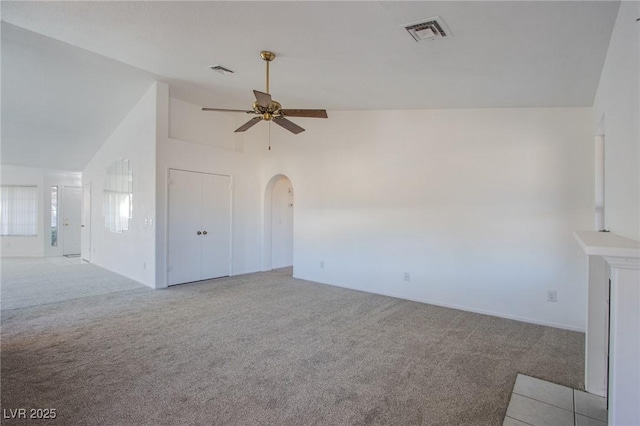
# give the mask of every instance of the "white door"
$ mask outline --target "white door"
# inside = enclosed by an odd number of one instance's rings
[[[168,284],[171,285],[200,280],[201,272],[201,233],[200,225],[201,219],[201,189],[200,176],[196,173],[174,170],[170,170],[169,177],[169,200],[168,265]]]
[[[215,278],[230,275],[231,201],[231,184],[229,176],[202,174],[202,263],[201,270],[203,279]]]
[[[88,262],[91,260],[91,182],[90,182],[83,185],[82,192],[82,206],[81,229],[81,255],[82,259]]]
[[[230,177],[170,169],[169,179],[168,285],[172,285],[229,275],[230,253],[230,232],[231,228],[230,215]]]
[[[81,252],[81,205],[82,189],[79,187],[63,187],[63,203],[62,207],[63,219],[63,255],[79,255]]]

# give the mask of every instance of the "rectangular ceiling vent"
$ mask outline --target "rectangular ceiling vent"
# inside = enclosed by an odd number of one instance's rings
[[[428,40],[434,40],[446,37],[450,37],[451,33],[439,16],[427,19],[422,21],[404,25],[405,28],[414,39],[417,42]]]
[[[232,74],[235,72],[231,70],[220,65],[213,65],[209,67],[211,69],[222,74]]]

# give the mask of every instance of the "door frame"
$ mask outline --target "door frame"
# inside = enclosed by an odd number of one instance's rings
[[[234,190],[234,179],[232,175],[221,173],[215,173],[203,171],[172,167],[167,168],[166,181],[166,188],[165,217],[166,217],[164,229],[165,235],[165,242],[164,259],[165,263],[164,274],[164,282],[166,283],[166,287],[170,287],[169,282],[169,244],[170,246],[169,235],[170,220],[171,174],[171,170],[186,172],[214,175],[228,177],[230,182],[229,201],[229,224],[229,266],[228,264],[229,277],[234,276],[233,261],[233,212]]]
[[[276,182],[283,177],[288,179],[294,195],[295,197],[296,191],[292,180],[289,176],[282,173],[279,173],[272,176],[269,180],[264,191],[263,216],[262,271],[269,271],[273,270],[272,235],[272,193]],[[295,266],[295,198],[294,199],[293,221],[294,227],[294,235],[292,243],[292,250],[293,262]]]
[[[92,203],[92,183],[90,181],[82,185],[81,216],[81,259],[87,262],[91,262],[91,237]],[[84,222],[85,207],[88,205],[88,221]],[[88,243],[88,247],[84,247],[83,240],[84,242],[83,235],[87,234],[86,239]],[[88,197],[85,197],[85,189],[88,188]],[[87,255],[85,258],[85,252]]]
[[[67,195],[69,189],[78,189],[79,191],[80,204],[79,221],[79,225],[83,224],[82,223],[82,186],[62,186],[62,202],[61,209],[63,222],[62,231],[62,255],[65,256],[69,254],[81,254],[81,253],[66,253],[66,246],[68,239],[67,229],[67,225],[64,223],[70,209],[67,203]],[[81,230],[80,233],[80,243],[80,252],[81,252]]]

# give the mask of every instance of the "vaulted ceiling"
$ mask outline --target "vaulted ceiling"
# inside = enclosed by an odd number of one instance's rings
[[[272,50],[278,55],[271,68],[271,91],[280,102],[303,108],[323,107],[332,110],[517,107],[559,107],[592,105],[619,3],[610,1],[561,1],[433,2],[429,1],[349,2],[21,2],[2,1],[2,163],[80,170],[154,79],[170,82],[173,96],[215,107],[247,108],[253,100],[250,89],[264,89],[264,64],[259,57],[260,50]],[[439,15],[453,34],[442,40],[415,42],[402,25]],[[207,67],[216,63],[236,71],[231,75],[217,74]]]

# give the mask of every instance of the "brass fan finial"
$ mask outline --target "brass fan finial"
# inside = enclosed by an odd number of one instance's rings
[[[274,60],[276,56],[275,54],[269,51],[262,51],[260,54],[261,58],[266,61],[269,62]]]

